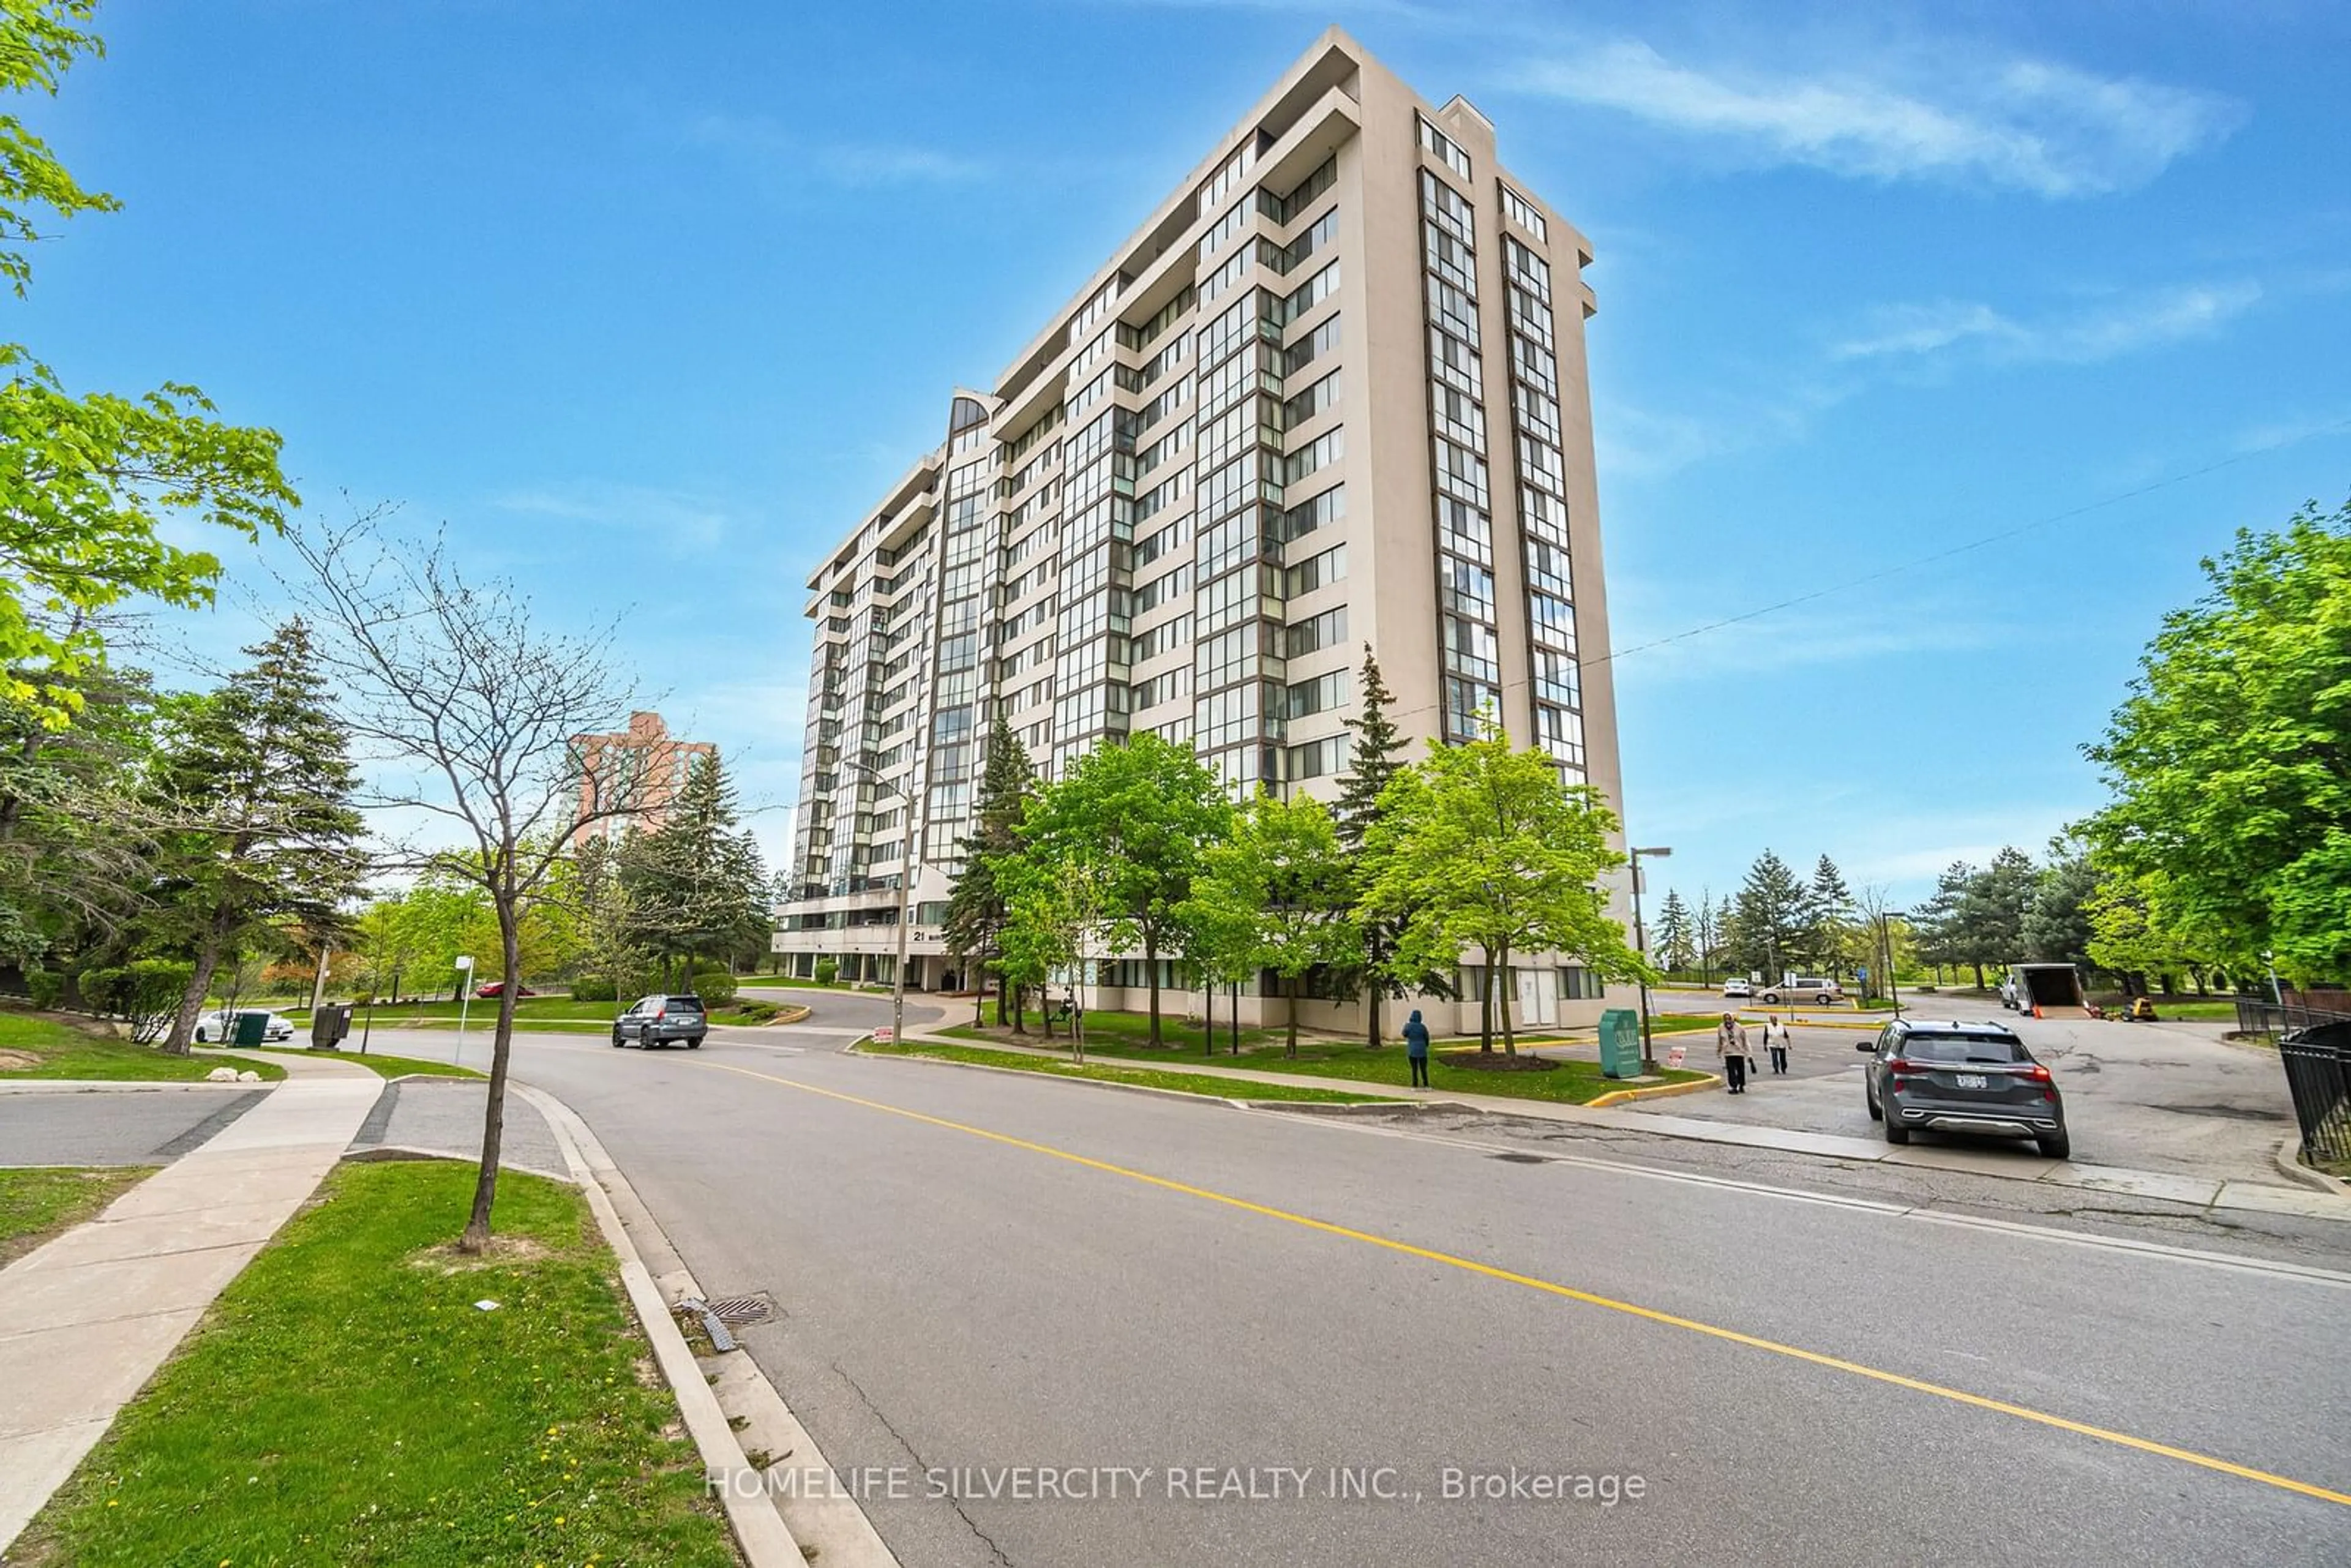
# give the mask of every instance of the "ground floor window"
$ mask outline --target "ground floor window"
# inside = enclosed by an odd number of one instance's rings
[[[1604,983],[1589,970],[1579,967],[1564,966],[1556,970],[1558,997],[1562,999],[1573,1000],[1604,999]]]

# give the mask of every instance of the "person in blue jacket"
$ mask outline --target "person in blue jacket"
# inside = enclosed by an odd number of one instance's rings
[[[1414,1087],[1429,1087],[1428,1069],[1429,1032],[1418,1009],[1414,1009],[1403,1030]]]

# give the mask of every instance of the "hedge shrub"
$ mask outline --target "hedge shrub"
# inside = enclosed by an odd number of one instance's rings
[[[29,998],[36,1008],[45,1009],[54,1008],[63,991],[64,976],[58,972],[46,969],[32,969],[26,976]]]
[[[608,977],[584,976],[571,980],[569,991],[572,999],[584,1002],[608,1002],[616,1000],[618,993],[614,981]]]
[[[838,977],[839,967],[838,961],[830,956],[821,956],[815,962],[813,978],[818,986],[831,986]]]
[[[733,1000],[737,993],[737,981],[731,971],[723,967],[713,966],[695,969],[691,976],[691,988],[706,1003],[722,1004]]]

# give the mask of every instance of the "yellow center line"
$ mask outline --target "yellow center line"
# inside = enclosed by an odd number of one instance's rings
[[[1613,1298],[1198,1186],[981,1127],[749,1069],[715,1061],[694,1063],[782,1085],[800,1092],[967,1134],[1218,1205],[1625,1315],[2184,1463],[2350,1508],[2351,1494],[2135,1436]]]

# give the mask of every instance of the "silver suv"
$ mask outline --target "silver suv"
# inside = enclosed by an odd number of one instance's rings
[[[676,1043],[697,1050],[705,1037],[708,1026],[705,1009],[700,998],[689,995],[655,995],[643,998],[614,1020],[611,1043],[616,1049],[633,1040],[642,1050]]]

